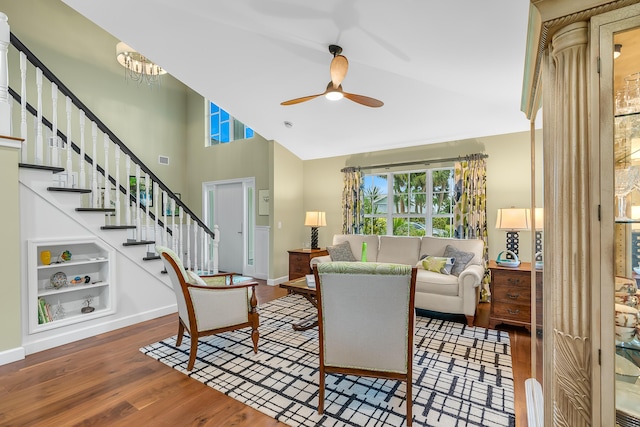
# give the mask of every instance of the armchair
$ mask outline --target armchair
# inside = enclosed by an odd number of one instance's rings
[[[233,276],[229,274],[222,274],[214,276],[230,276],[229,285],[226,285],[226,279],[222,281],[223,286],[213,286],[209,285],[191,271],[185,270],[182,262],[175,252],[168,248],[156,244],[156,249],[164,263],[171,280],[177,300],[179,319],[178,327],[177,346],[181,345],[185,329],[191,336],[190,355],[187,370],[192,370],[196,359],[199,338],[228,331],[251,327],[254,353],[257,353],[259,334],[258,330],[259,322],[259,316],[256,310],[257,302],[255,290],[256,282],[243,282],[239,284],[233,284]]]
[[[415,306],[416,267],[394,264],[347,262],[328,262],[314,265],[313,269],[316,280],[319,328],[319,381],[318,414],[324,412],[325,375],[335,373],[398,380],[406,383],[407,425],[411,427],[412,415],[412,367],[414,351],[413,345]]]

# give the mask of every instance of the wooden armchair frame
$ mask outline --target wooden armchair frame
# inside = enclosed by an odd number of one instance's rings
[[[178,334],[176,342],[177,347],[181,345],[185,330],[191,335],[191,343],[189,360],[187,370],[192,370],[197,356],[198,342],[199,338],[248,327],[252,329],[251,335],[254,353],[257,353],[258,349],[259,331],[258,332],[259,320],[259,315],[257,311],[257,300],[255,288],[258,284],[257,282],[252,282],[237,284],[233,284],[233,274],[226,273],[202,277],[219,277],[230,276],[230,284],[225,286],[203,286],[186,282],[180,268],[170,255],[166,253],[161,253],[161,256],[167,267],[172,267],[176,277],[179,282],[186,305],[188,317],[187,322],[179,315]],[[220,293],[243,288],[252,290],[248,308],[248,321],[212,329],[200,330],[198,327],[198,319],[194,308],[194,304],[190,290],[195,289],[215,293]]]

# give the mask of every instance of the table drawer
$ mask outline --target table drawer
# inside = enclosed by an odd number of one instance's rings
[[[492,301],[509,303],[524,304],[530,304],[531,300],[531,291],[529,287],[521,286],[493,286]]]
[[[527,323],[529,323],[531,318],[531,312],[530,305],[509,303],[498,301],[492,301],[492,316],[499,318],[515,320]]]
[[[503,271],[498,274],[494,274],[492,278],[492,282],[495,287],[516,287],[521,288],[530,289],[530,280],[529,273],[517,272]]]

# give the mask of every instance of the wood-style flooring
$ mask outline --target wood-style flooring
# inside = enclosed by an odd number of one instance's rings
[[[139,426],[213,426],[266,427],[285,425],[141,353],[139,348],[177,333],[177,315],[173,314],[27,356],[24,360],[0,366],[0,426]],[[524,387],[524,380],[530,377],[530,335],[523,329],[511,329],[510,333],[515,384],[515,404],[517,427],[527,427]],[[261,303],[286,295],[286,290],[266,285],[262,280],[258,290],[258,298]],[[477,326],[488,326],[489,304],[481,304],[476,321]]]

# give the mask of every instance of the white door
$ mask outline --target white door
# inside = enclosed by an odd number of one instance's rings
[[[214,217],[218,226],[220,231],[219,254],[219,271],[243,274],[243,187],[241,183],[231,183],[216,185],[214,209]]]

